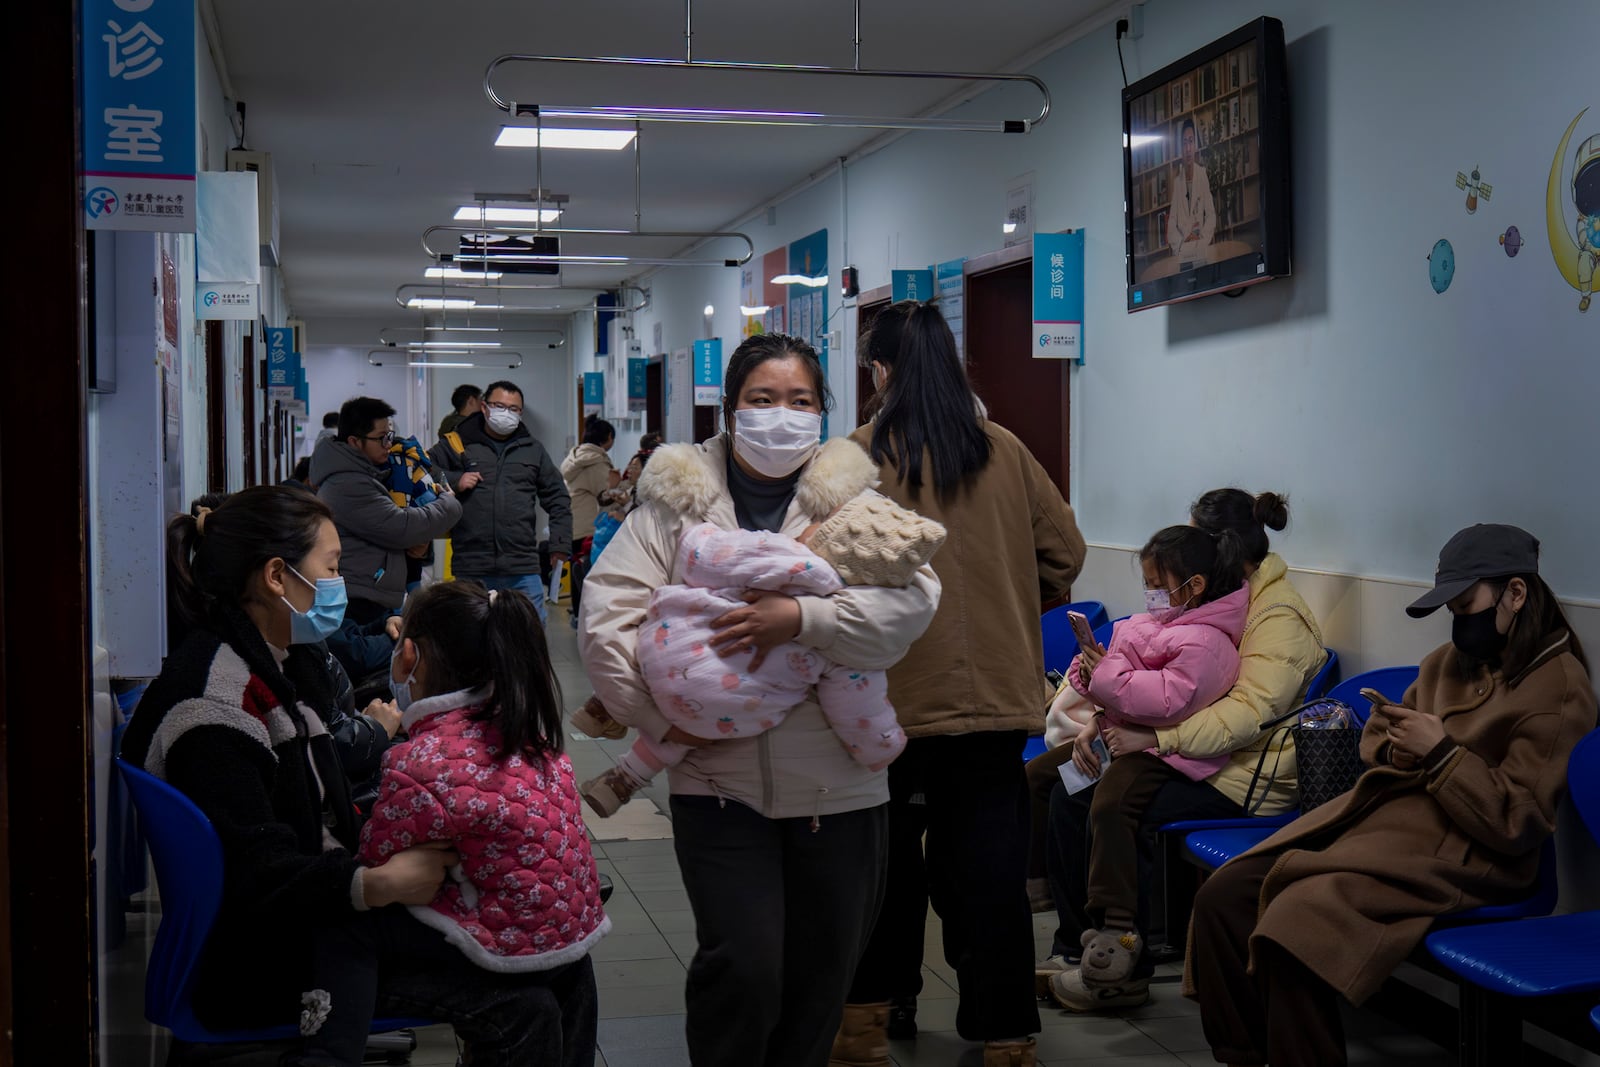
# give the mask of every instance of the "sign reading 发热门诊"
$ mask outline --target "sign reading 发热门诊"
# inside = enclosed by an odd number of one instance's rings
[[[196,162],[196,65],[195,4],[188,0],[81,0],[82,138],[82,182],[84,225],[90,229],[190,232],[196,231],[195,184]]]
[[[897,303],[905,300],[924,301],[932,299],[935,295],[933,271],[928,269],[893,269],[891,273],[891,287],[892,301]]]

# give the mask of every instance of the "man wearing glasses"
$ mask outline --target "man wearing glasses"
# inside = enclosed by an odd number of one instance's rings
[[[486,387],[483,410],[469,416],[443,436],[429,457],[461,496],[463,516],[452,533],[452,572],[458,577],[479,581],[491,589],[517,589],[528,595],[543,620],[547,620],[539,554],[539,505],[549,517],[549,548],[551,561],[565,562],[570,556],[572,527],[570,497],[559,467],[523,422],[524,398],[518,385],[502,380]]]
[[[400,507],[395,502],[384,479],[390,463],[390,448],[396,436],[391,422],[396,410],[380,398],[360,397],[346,402],[339,411],[337,436],[319,443],[312,456],[312,480],[320,497],[332,511],[341,542],[340,574],[345,578],[348,596],[347,619],[361,625],[399,612],[406,594],[406,550],[446,535],[461,517],[462,505],[447,489],[438,499],[424,506]]]

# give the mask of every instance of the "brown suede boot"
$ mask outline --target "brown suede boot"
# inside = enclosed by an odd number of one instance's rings
[[[1030,1037],[1022,1041],[990,1041],[985,1044],[983,1058],[983,1067],[1036,1067],[1036,1040]]]
[[[889,1047],[887,1035],[889,1002],[867,1004],[846,1004],[838,1033],[835,1038],[828,1063],[829,1067],[889,1067]]]

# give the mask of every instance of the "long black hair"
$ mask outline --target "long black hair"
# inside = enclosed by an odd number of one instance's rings
[[[958,356],[953,334],[934,304],[903,300],[880,312],[858,344],[858,361],[863,368],[878,362],[891,371],[869,443],[869,453],[876,464],[892,463],[914,495],[923,487],[925,451],[932,468],[932,483],[937,495],[946,496],[987,466],[993,448],[978,414],[977,401]]]
[[[1205,588],[1196,599],[1195,606],[1212,602],[1237,591],[1244,582],[1244,554],[1242,542],[1237,532],[1230,529],[1215,533],[1193,526],[1182,525],[1164,528],[1153,535],[1140,551],[1140,559],[1151,563],[1164,575],[1185,583],[1197,574],[1206,578]]]
[[[502,755],[560,753],[563,749],[560,688],[554,674],[542,624],[532,601],[518,590],[502,590],[491,594],[477,582],[463,580],[430,586],[409,596],[402,620],[402,637],[416,641],[427,661],[429,687],[439,693],[475,688],[493,682],[493,693],[481,713],[481,720],[495,724],[503,739]]]
[[[811,345],[797,337],[779,333],[762,333],[746,338],[735,350],[730,359],[725,376],[723,406],[724,428],[731,435],[739,396],[751,372],[757,367],[769,361],[792,358],[799,360],[811,377],[819,408],[817,414],[824,415],[832,410],[833,400],[819,356]]]
[[[1566,630],[1569,640],[1568,649],[1576,658],[1586,674],[1590,673],[1589,663],[1576,633],[1571,627],[1554,592],[1537,573],[1529,573],[1486,579],[1498,604],[1512,578],[1521,578],[1527,586],[1527,597],[1507,636],[1507,642],[1499,658],[1506,679],[1516,679],[1549,644],[1556,634]],[[1457,667],[1463,679],[1474,677],[1479,663],[1458,650],[1456,656]]]
[[[1289,517],[1287,496],[1267,491],[1255,496],[1241,489],[1231,487],[1212,490],[1204,494],[1191,506],[1190,513],[1195,526],[1213,533],[1231,530],[1240,537],[1246,561],[1259,566],[1271,549],[1266,529],[1280,531],[1286,528]]]
[[[333,519],[326,504],[302,488],[287,486],[258,486],[227,495],[208,511],[210,496],[197,499],[192,513],[173,516],[167,527],[167,555],[169,634],[179,638],[190,629],[217,624],[220,609],[234,609],[225,614],[234,615],[241,605],[251,576],[273,557],[297,566],[312,550],[322,523]]]

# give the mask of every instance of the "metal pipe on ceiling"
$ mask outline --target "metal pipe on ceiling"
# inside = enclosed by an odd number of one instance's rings
[[[477,362],[467,359],[453,358],[458,354],[447,351],[431,352],[428,359],[415,359],[403,349],[388,347],[370,349],[367,355],[368,365],[380,367],[390,363],[398,363],[401,355],[406,357],[405,366],[409,368],[446,369],[499,368],[517,369],[523,365],[524,360],[521,352],[496,350],[494,362]],[[459,355],[471,356],[471,352],[463,352]]]
[[[471,299],[500,292],[542,292],[546,293],[609,292],[618,294],[620,299],[632,299],[633,303],[617,307],[602,307],[592,300],[588,303],[538,306],[530,305],[500,305],[492,307],[475,306],[486,313],[493,312],[548,314],[554,316],[597,310],[620,313],[634,313],[650,307],[648,291],[636,286],[590,287],[483,284],[479,285],[458,283],[442,286],[426,283],[406,283],[395,288],[396,305],[406,310],[419,310],[410,301],[413,297],[443,301]],[[457,308],[443,307],[423,307],[422,310],[459,310],[471,314],[476,307],[463,305]],[[454,327],[442,324],[436,327],[424,327],[444,331],[466,329],[477,330],[481,327]],[[637,294],[631,298],[625,297],[627,293]]]
[[[408,326],[384,326],[378,333],[379,344],[387,347],[413,350],[499,347],[499,343],[486,341],[427,340],[429,334],[456,332],[515,336],[519,338],[542,335],[556,337],[555,342],[541,342],[546,348],[555,349],[563,347],[567,344],[567,333],[561,329],[480,327],[424,327]],[[417,340],[392,337],[396,334],[412,333],[419,335]]]
[[[548,117],[633,121],[842,127],[969,132],[1026,133],[1047,119],[1051,104],[1050,92],[1042,80],[1029,74],[846,68],[809,65],[714,61],[693,61],[640,57],[588,57],[506,54],[493,59],[485,70],[483,86],[486,97],[497,107],[517,117],[533,117],[537,123]],[[731,108],[694,109],[584,105],[546,105],[519,103],[503,98],[493,87],[493,75],[500,66],[510,63],[558,63],[777,74],[801,74],[844,77],[1026,84],[1038,89],[1042,99],[1038,114],[1022,119],[953,119],[912,116],[851,115],[804,111],[771,111]]]
[[[503,261],[521,263],[592,265],[704,266],[737,267],[749,261],[754,256],[754,242],[748,235],[737,231],[716,232],[704,231],[655,231],[553,227],[534,228],[506,225],[468,226],[446,224],[429,227],[422,234],[422,247],[431,260],[442,261],[447,255],[453,261],[478,262],[498,258]],[[747,249],[742,257],[711,260],[687,260],[665,257],[619,256],[589,256],[566,253],[551,255],[530,254],[512,257],[489,257],[460,254],[458,250],[437,250],[428,241],[436,233],[474,234],[479,233],[532,236],[562,235],[660,239],[683,239],[698,241],[727,238],[743,241]]]

